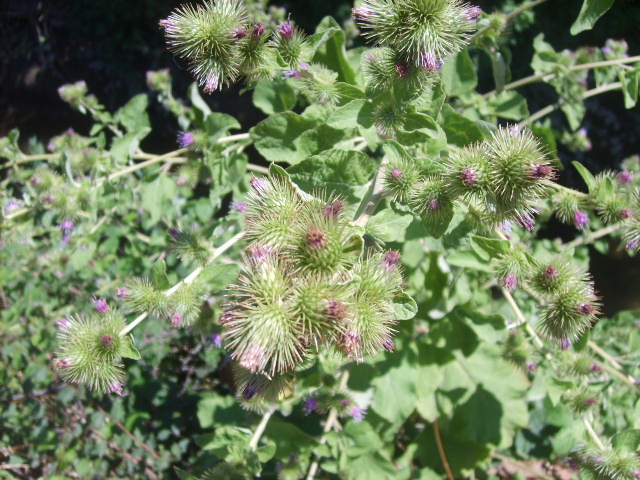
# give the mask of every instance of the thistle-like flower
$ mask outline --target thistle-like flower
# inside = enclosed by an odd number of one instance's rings
[[[542,310],[539,322],[539,329],[547,336],[560,341],[575,340],[588,328],[595,323],[600,312],[598,299],[593,292],[593,285],[581,279],[572,281],[546,303]]]
[[[364,32],[364,36],[371,40],[378,46],[388,47],[400,53],[407,62],[433,72],[437,70],[439,61],[458,52],[468,43],[469,34],[476,28],[473,19],[476,10],[471,11],[468,5],[458,0],[408,0],[400,2],[393,0],[365,0],[361,7],[352,9],[353,15]]]
[[[208,0],[201,6],[184,5],[170,14],[167,19],[161,20],[160,25],[164,30],[170,49],[190,63],[190,68],[205,91],[211,93],[225,84],[236,80],[241,61],[238,52],[237,40],[238,32],[245,27],[247,16],[243,3],[238,0]]]
[[[104,315],[85,318],[67,318],[58,331],[59,347],[54,364],[65,381],[85,383],[92,389],[107,393],[121,394],[124,375],[122,368],[122,359],[130,347],[130,337],[121,337],[120,333],[126,325],[123,316],[118,312],[113,310]]]

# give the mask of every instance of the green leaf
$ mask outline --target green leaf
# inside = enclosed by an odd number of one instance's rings
[[[154,288],[158,290],[167,290],[172,286],[167,276],[166,271],[166,265],[163,259],[153,264],[151,268],[151,278]]]
[[[508,67],[503,54],[500,51],[491,49],[489,53],[491,59],[492,71],[496,90],[501,91],[507,81],[507,76],[509,73]]]
[[[180,480],[198,480],[200,479],[196,476],[192,475],[185,471],[177,467],[174,467],[174,470]]]
[[[258,82],[253,92],[253,96],[252,100],[254,105],[264,113],[268,115],[293,109],[296,103],[296,94],[291,82],[285,80],[278,79],[269,81],[263,80]]]
[[[441,111],[441,115],[443,119],[441,126],[445,133],[447,138],[447,143],[462,147],[472,143],[481,141],[485,138],[483,132],[476,122],[460,114],[455,112],[453,108],[449,105],[444,105]]]
[[[234,396],[217,394],[207,394],[198,401],[197,410],[197,417],[202,428],[207,428],[241,420],[244,415],[243,409],[239,405]]]
[[[188,96],[194,109],[196,116],[196,123],[201,126],[202,126],[206,117],[212,113],[210,108],[201,96],[199,92],[198,86],[196,83],[192,83],[188,90]]]
[[[383,242],[404,242],[407,228],[414,221],[414,215],[408,211],[402,211],[397,208],[386,208],[376,214],[370,218],[365,227],[366,233]]]
[[[128,160],[133,157],[134,154],[138,148],[141,140],[145,138],[151,131],[151,127],[143,127],[132,132],[126,134],[121,137],[114,137],[110,152],[116,162],[123,162]]]
[[[466,49],[458,53],[447,58],[442,68],[442,77],[444,90],[450,96],[456,96],[473,91],[477,85],[477,75],[473,64]]]
[[[518,121],[530,115],[525,98],[517,92],[511,90],[501,92],[489,98],[487,104],[492,115],[503,118]]]
[[[141,186],[142,208],[150,214],[150,219],[152,224],[156,224],[167,210],[168,203],[174,196],[176,187],[174,181],[164,175],[159,175],[156,179]]]
[[[336,129],[326,125],[316,126],[316,123],[292,112],[285,112],[273,115],[261,122],[250,130],[251,137],[257,150],[268,160],[272,162],[284,162],[294,165],[308,157],[330,148],[348,136],[348,132],[342,129]]]
[[[416,352],[408,348],[388,356],[383,362],[379,362],[374,365],[376,373],[370,384],[376,389],[372,400],[371,407],[377,414],[391,423],[398,425],[404,422],[415,409],[417,397],[416,393],[415,370],[417,357]]]
[[[471,236],[471,246],[479,255],[488,261],[491,258],[495,258],[502,254],[507,253],[510,249],[511,243],[507,240],[476,236]]]
[[[594,177],[583,165],[576,161],[573,161],[572,164],[576,169],[584,181],[587,186],[589,192],[591,193],[596,184],[596,181]]]
[[[393,298],[393,303],[394,317],[396,321],[410,320],[410,319],[414,318],[418,311],[417,305],[414,299],[405,293],[403,293]]]
[[[312,156],[294,166],[288,168],[287,172],[300,187],[308,191],[314,187],[322,187],[326,182],[335,183],[342,183],[350,185],[361,185],[366,184],[377,167],[376,162],[367,155],[361,152],[353,150],[347,150],[329,149],[317,155]]]
[[[357,99],[349,102],[333,111],[327,120],[327,125],[336,128],[352,128],[357,122],[359,114],[366,102],[364,99]]]
[[[96,249],[96,244],[92,242],[88,243],[89,244],[84,243],[78,246],[70,256],[70,262],[74,270],[78,271],[85,267],[90,260],[91,260]]]
[[[237,279],[240,269],[236,264],[221,264],[217,265],[211,265],[205,268],[200,275],[200,280],[207,285],[212,292],[218,292],[225,289]]]
[[[572,25],[570,29],[570,34],[575,35],[581,32],[593,28],[596,22],[613,4],[615,0],[584,0],[580,11],[577,18]]]
[[[215,141],[218,138],[227,134],[230,129],[240,129],[241,126],[237,120],[233,116],[217,112],[213,112],[207,116],[204,122],[203,127],[209,136],[211,141]]]
[[[629,453],[636,453],[640,451],[640,429],[634,429],[632,430],[627,430],[620,432],[616,433],[612,438],[612,444],[615,449],[620,449],[625,451]]]
[[[278,458],[288,458],[292,455],[300,455],[310,451],[313,447],[317,445],[317,440],[305,432],[289,421],[284,421],[279,418],[272,418],[266,427],[264,435],[275,442]]]
[[[345,82],[351,84],[355,84],[356,77],[354,68],[350,64],[346,55],[345,42],[345,35],[340,26],[332,17],[325,17],[316,28],[316,33],[309,38],[310,44],[314,46],[315,53],[312,61],[317,62],[338,73],[338,81]]]
[[[634,107],[636,105],[638,97],[639,69],[629,71],[625,70],[619,73],[619,78],[622,84],[622,89],[624,96],[625,108],[629,109]]]
[[[140,94],[130,99],[129,102],[116,112],[115,117],[123,126],[128,132],[134,132],[146,127],[150,127],[150,122],[146,110],[148,106],[148,98],[146,94]]]
[[[138,350],[134,346],[132,336],[128,335],[123,338],[123,345],[121,350],[120,355],[125,358],[129,358],[135,360],[140,360],[141,356]]]

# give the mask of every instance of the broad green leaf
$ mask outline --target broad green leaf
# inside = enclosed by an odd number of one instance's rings
[[[124,127],[128,132],[135,132],[146,127],[150,127],[150,122],[146,110],[148,106],[148,98],[146,94],[140,94],[133,97],[129,102],[116,112],[115,117]]]
[[[235,117],[226,114],[217,112],[213,112],[208,115],[204,121],[204,129],[211,138],[209,139],[213,141],[222,136],[227,134],[230,129],[240,129],[241,126]]]
[[[454,111],[450,105],[445,105],[441,111],[441,115],[444,121],[440,124],[445,133],[449,144],[463,147],[472,143],[484,140],[484,134],[476,122]]]
[[[329,149],[317,155],[312,156],[287,169],[287,174],[305,190],[310,190],[310,187],[321,187],[325,182],[338,183],[344,183],[350,185],[362,185],[368,182],[377,167],[377,163],[367,155],[361,152],[353,150],[347,150]]]
[[[371,217],[365,226],[366,232],[375,238],[383,242],[404,242],[406,235],[406,231],[408,227],[414,220],[414,215],[408,211],[402,211],[396,208],[386,208]]]
[[[629,453],[636,453],[640,451],[640,429],[635,429],[631,430],[626,430],[615,434],[612,439],[612,444],[615,449],[620,449],[625,451]]]
[[[200,126],[202,126],[207,116],[212,113],[210,108],[201,96],[199,92],[198,86],[196,83],[192,83],[188,90],[188,96],[194,108],[196,115],[196,123]]]
[[[269,422],[265,431],[265,435],[271,440],[275,442],[277,458],[287,459],[292,455],[299,455],[310,451],[317,444],[317,440],[305,432],[289,421],[285,421],[279,418],[272,418]]]
[[[520,121],[529,115],[527,104],[525,98],[517,92],[512,90],[501,92],[489,98],[487,104],[492,115],[510,120]]]
[[[70,257],[70,262],[74,270],[78,271],[85,267],[90,260],[91,260],[96,249],[96,244],[92,242],[88,243],[82,242],[73,252]]]
[[[444,90],[450,96],[456,96],[473,91],[477,85],[477,75],[473,64],[466,49],[458,53],[447,58],[442,68],[442,77]]]
[[[576,161],[573,161],[572,164],[576,169],[584,181],[588,189],[591,193],[596,184],[595,178],[583,165]]]
[[[414,299],[405,293],[403,293],[393,298],[394,317],[396,321],[410,320],[410,319],[414,318],[417,313],[418,309],[417,305]]]
[[[393,424],[402,424],[414,410],[417,401],[415,375],[416,355],[412,350],[407,348],[388,356],[386,360],[375,364],[376,375],[372,379],[371,384],[375,389],[371,407],[377,414]]]
[[[159,175],[156,179],[141,186],[142,208],[150,214],[150,220],[152,224],[156,224],[167,210],[168,204],[173,197],[176,189],[175,182],[165,175]]]
[[[316,28],[316,33],[309,39],[315,50],[313,61],[317,62],[338,73],[338,81],[345,82],[351,84],[355,84],[355,72],[347,58],[345,46],[345,35],[338,23],[331,17],[325,17]]]
[[[639,69],[628,71],[627,70],[619,72],[619,78],[622,84],[622,89],[624,96],[625,108],[629,109],[634,107],[637,103],[638,95]]]
[[[154,288],[158,290],[167,290],[172,286],[167,276],[166,271],[166,265],[163,259],[159,261],[155,262],[151,268],[151,278]]]
[[[592,29],[596,22],[613,4],[615,0],[583,0],[583,4],[577,18],[571,26],[570,31],[571,35],[576,35],[586,30]]]
[[[366,102],[364,99],[357,99],[349,102],[333,111],[326,122],[330,126],[336,128],[352,128],[356,123],[359,114]]]
[[[492,70],[494,81],[495,87],[498,91],[502,90],[504,86],[508,80],[509,70],[502,51],[490,49],[489,53],[491,60]]]
[[[121,351],[121,356],[125,358],[129,358],[135,360],[140,360],[141,356],[137,349],[133,346],[133,340],[131,336],[127,335],[123,340],[123,347]]]
[[[471,236],[471,246],[478,254],[488,260],[491,258],[495,258],[502,254],[507,253],[510,249],[510,242],[507,240],[477,236]]]
[[[126,134],[121,137],[114,137],[110,152],[111,154],[117,162],[122,162],[132,158],[139,146],[140,141],[146,137],[151,131],[151,127],[143,127],[141,128]]]
[[[205,268],[199,276],[199,280],[207,285],[212,292],[218,292],[227,288],[232,283],[235,281],[239,273],[240,269],[236,264],[218,264],[214,265],[211,265]]]
[[[284,80],[277,79],[269,81],[262,80],[258,82],[253,92],[253,104],[264,113],[268,115],[293,109],[296,103],[296,94],[291,82]]]

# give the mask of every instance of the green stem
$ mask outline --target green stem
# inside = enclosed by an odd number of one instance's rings
[[[252,451],[256,450],[260,439],[265,430],[269,420],[275,411],[273,407],[265,412],[251,439],[249,443],[249,447]]]
[[[508,14],[505,15],[505,21],[508,22],[512,20],[517,16],[522,13],[543,3],[548,0],[535,0],[521,6]],[[469,40],[470,42],[477,38],[489,30],[490,26],[487,26],[477,31],[475,34],[471,36]]]
[[[164,295],[170,296],[174,293],[183,285],[187,285],[191,283],[201,274],[205,267],[211,264],[217,258],[244,236],[245,232],[243,231],[234,236],[222,245],[213,251],[212,255],[207,261],[205,265],[197,268],[184,279],[173,286],[164,292]],[[143,312],[120,332],[119,334],[122,338],[130,332],[148,316],[149,312]]]
[[[568,102],[564,99],[560,99],[557,103],[548,106],[536,112],[518,124],[520,127],[534,122],[548,115]],[[583,100],[606,92],[620,89],[623,86],[621,82],[615,82],[615,83],[604,85],[587,91],[583,93],[582,98]]]
[[[327,441],[327,435],[337,424],[337,418],[338,414],[337,409],[333,408],[329,413],[323,429],[323,434],[319,441],[319,445],[324,445]],[[305,480],[312,480],[315,476],[319,467],[319,461],[317,457],[310,466]],[[349,371],[346,367],[340,378],[339,383],[338,390],[343,390],[347,385],[349,377]]]
[[[377,205],[384,195],[384,173],[390,160],[385,156],[382,160],[376,173],[372,184],[367,194],[360,207],[360,213],[356,219],[352,224],[356,226],[364,226],[374,212]]]
[[[97,179],[96,184],[100,185],[106,181],[111,181],[116,178],[120,177],[154,164],[162,162],[171,158],[187,152],[189,148],[182,148],[154,158],[152,158],[144,162],[138,164],[132,165],[118,172],[113,173],[108,176]]]
[[[621,224],[614,224],[599,230],[587,234],[581,237],[577,238],[570,242],[564,244],[564,250],[582,245],[591,243],[598,239],[606,236],[618,230],[621,226]]]
[[[596,433],[591,424],[587,418],[583,417],[582,420],[589,435],[596,445],[597,447],[603,451],[607,449],[605,447],[604,445],[597,434]]]
[[[582,64],[574,65],[568,68],[568,71],[578,71],[615,65],[632,63],[640,61],[640,56],[636,56],[630,57]],[[515,81],[505,85],[503,87],[500,91],[511,90],[526,85],[540,81],[546,82],[558,76],[558,73],[552,73],[548,74],[535,74]],[[493,90],[481,95],[481,99],[487,99],[497,94],[498,90]]]

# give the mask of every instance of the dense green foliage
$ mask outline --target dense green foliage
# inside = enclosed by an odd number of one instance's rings
[[[107,110],[82,81],[59,88],[60,98],[94,122],[87,137],[69,129],[43,145],[34,138],[22,145],[16,129],[0,141],[3,171],[0,224],[1,380],[0,474],[25,478],[281,478],[418,479],[507,477],[515,472],[540,478],[576,474],[585,478],[632,479],[640,475],[639,314],[627,311],[600,319],[601,300],[588,272],[590,244],[605,252],[619,247],[634,256],[640,248],[640,158],[624,159],[621,171],[593,175],[577,161],[573,166],[584,181],[584,193],[556,183],[558,142],[575,151],[590,150],[589,134],[581,128],[587,97],[619,89],[628,109],[637,104],[640,57],[629,57],[624,40],[569,52],[536,36],[530,77],[510,83],[508,37],[513,20],[545,0],[527,2],[509,14],[483,12],[458,0],[364,0],[353,9],[355,22],[344,29],[329,16],[308,36],[278,11],[263,12],[258,1],[213,0],[179,9],[160,22],[170,47],[197,78],[184,99],[174,97],[168,70],[146,73],[153,96],[137,95],[115,113]],[[241,81],[266,118],[255,126],[241,125],[233,116],[211,111],[198,89],[217,96],[225,85]],[[153,129],[146,109],[156,101],[177,118],[179,149],[160,156],[143,152],[139,144]],[[557,92],[557,103],[531,114],[518,86],[545,82]],[[592,27],[613,1],[586,0],[571,29],[574,34]],[[576,229],[572,241],[539,238],[538,231],[553,218]],[[489,57],[496,91],[478,94],[478,68]],[[559,108],[567,119],[562,130],[544,118]],[[371,46],[350,48],[358,25]],[[252,163],[259,155],[270,167]]]

